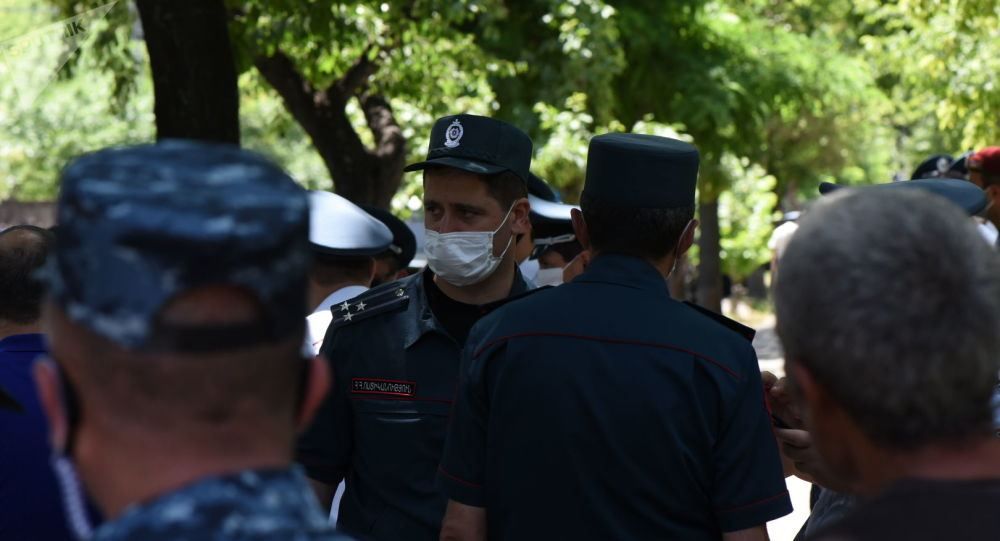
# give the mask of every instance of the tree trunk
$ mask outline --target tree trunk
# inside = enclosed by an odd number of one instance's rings
[[[388,100],[379,95],[366,94],[367,82],[377,69],[375,62],[369,58],[370,51],[366,51],[344,75],[327,89],[317,89],[301,75],[290,58],[279,51],[270,56],[257,58],[254,63],[265,79],[282,97],[288,110],[308,134],[330,173],[337,193],[356,203],[388,208],[392,198],[400,186],[406,157],[406,140],[393,114]],[[375,141],[374,148],[366,148],[347,115],[346,106],[351,98],[358,98]]]
[[[142,24],[144,37],[150,58],[154,85],[157,138],[187,138],[239,144],[239,98],[236,69],[229,39],[226,9],[222,0],[136,0]]]
[[[698,294],[697,301],[699,305],[721,314],[722,284],[720,250],[720,231],[718,211],[718,200],[714,199],[710,201],[701,201],[699,205],[700,234],[698,243],[700,260],[698,276]]]

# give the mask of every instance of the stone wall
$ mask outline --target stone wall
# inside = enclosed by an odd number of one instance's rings
[[[16,225],[27,224],[43,227],[49,227],[55,224],[55,204],[50,202],[21,202],[10,200],[0,202],[0,229]]]

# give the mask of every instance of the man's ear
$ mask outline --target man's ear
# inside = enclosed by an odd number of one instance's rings
[[[571,210],[571,219],[574,232],[577,240],[585,251],[591,250],[591,242],[589,236],[589,231],[581,210],[575,208]]]
[[[63,402],[61,380],[62,376],[54,362],[43,358],[35,362],[33,368],[33,374],[41,406],[48,420],[50,441],[54,450],[60,451],[66,448],[68,433],[68,420]]]
[[[694,242],[695,237],[695,233],[699,224],[699,220],[693,219],[687,223],[687,225],[679,238],[676,253],[676,257],[679,258],[683,255],[690,249]]]
[[[515,202],[511,208],[509,220],[511,224],[511,231],[513,235],[526,235],[531,232],[530,215],[530,204],[527,198],[520,198]]]
[[[296,424],[299,432],[306,430],[310,425],[317,411],[326,397],[332,382],[332,377],[328,361],[322,355],[303,362],[308,362],[308,373]]]
[[[374,281],[376,276],[377,266],[376,261],[374,257],[369,257],[368,260],[369,265],[368,272],[368,278],[366,284],[365,282],[366,287],[371,287]]]
[[[989,184],[984,190],[987,200],[992,206],[1000,206],[1000,184]]]

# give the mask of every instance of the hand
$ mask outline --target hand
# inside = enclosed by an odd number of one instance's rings
[[[845,488],[829,470],[812,443],[810,433],[804,430],[775,428],[774,432],[779,446],[786,472],[794,475],[808,482],[836,490],[841,491]],[[790,463],[791,468],[787,468]]]
[[[563,283],[567,283],[571,281],[577,276],[583,273],[590,264],[592,257],[592,253],[588,250],[584,250],[566,265],[563,270]]]
[[[778,378],[772,373],[765,371],[760,374],[763,382],[765,399],[771,414],[779,419],[790,427],[799,429],[803,428],[803,422],[798,409],[789,392],[787,378]]]

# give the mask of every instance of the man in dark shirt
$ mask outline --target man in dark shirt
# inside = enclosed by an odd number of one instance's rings
[[[9,393],[20,405],[19,411],[0,410],[0,446],[2,450],[0,464],[0,539],[57,541],[73,539],[65,521],[56,481],[50,463],[51,454],[46,423],[31,374],[33,362],[46,351],[38,323],[43,293],[42,285],[31,276],[44,263],[51,244],[51,232],[32,226],[17,226],[0,232],[0,388]]]
[[[752,342],[752,332],[716,314],[707,314],[670,298],[667,281],[675,262],[693,243],[695,188],[699,159],[696,148],[672,139],[632,134],[607,134],[591,140],[581,210],[572,210],[576,238],[596,255],[585,272],[570,282],[507,304],[484,318],[473,328],[462,357],[461,380],[439,477],[450,500],[441,539],[484,540],[613,539],[766,540],[765,522],[791,512]]]
[[[502,122],[469,114],[440,118],[432,129],[427,160],[408,168],[424,170],[424,200],[428,270],[373,290],[333,308],[333,321],[321,352],[332,363],[333,389],[307,434],[300,439],[297,453],[321,499],[328,506],[335,485],[346,477],[346,490],[341,502],[338,525],[347,532],[375,540],[437,541],[446,501],[434,482],[444,442],[447,420],[457,383],[459,353],[473,324],[497,302],[528,289],[515,264],[513,247],[515,236],[528,233],[529,208],[525,185],[531,158],[531,140],[521,130]]]
[[[939,196],[916,190],[845,190],[819,203],[805,220],[784,255],[782,277],[776,288],[777,329],[786,353],[786,371],[793,396],[807,430],[826,467],[842,483],[865,498],[851,514],[808,537],[823,540],[879,540],[1000,539],[1000,442],[992,431],[991,401],[1000,361],[1000,256],[984,248],[974,225],[958,207]],[[817,288],[816,276],[837,276]]]

